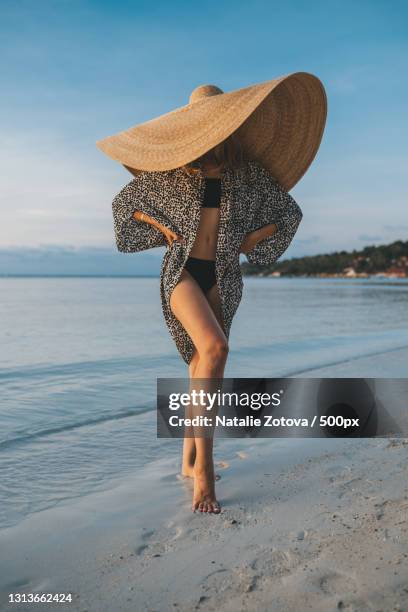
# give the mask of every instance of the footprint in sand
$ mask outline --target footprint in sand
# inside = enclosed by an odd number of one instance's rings
[[[139,556],[143,554],[145,550],[149,548],[150,540],[155,533],[155,531],[153,530],[144,530],[144,531],[141,535],[142,544],[135,548],[134,553]]]
[[[332,572],[328,572],[324,574],[317,578],[317,584],[323,593],[327,595],[335,595],[348,590],[355,584],[355,580],[351,576],[339,573],[334,571]]]

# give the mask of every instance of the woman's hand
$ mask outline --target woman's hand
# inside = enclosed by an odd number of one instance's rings
[[[171,247],[174,241],[179,241],[180,243],[184,243],[184,238],[167,228],[163,228],[163,233],[168,244]]]
[[[249,233],[245,236],[240,248],[239,252],[245,254],[249,251],[254,247],[256,246],[260,239],[258,230],[256,230]]]
[[[178,235],[174,232],[168,228],[162,225],[152,218],[146,214],[139,211],[134,211],[133,217],[138,221],[144,222],[149,224],[158,229],[162,232],[169,246],[171,246],[175,240],[184,243],[184,238]]]

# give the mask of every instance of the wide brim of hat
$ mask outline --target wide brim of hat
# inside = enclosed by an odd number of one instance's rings
[[[170,170],[184,165],[196,159],[237,131],[248,157],[260,162],[278,181],[287,190],[291,189],[302,177],[314,159],[321,142],[327,115],[327,98],[321,81],[314,75],[304,72],[296,72],[268,81],[229,92],[203,98],[160,116],[98,141],[97,146],[111,158],[130,168],[149,171]]]

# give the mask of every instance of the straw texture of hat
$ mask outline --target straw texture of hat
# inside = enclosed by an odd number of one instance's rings
[[[296,72],[278,78],[225,93],[216,85],[201,85],[191,93],[189,103],[165,114],[98,141],[97,146],[111,158],[131,168],[149,171],[170,170],[179,167],[196,159],[237,131],[247,156],[260,162],[279,182],[287,190],[291,189],[302,177],[315,157],[321,141],[327,114],[327,100],[323,85],[316,76],[305,72]]]

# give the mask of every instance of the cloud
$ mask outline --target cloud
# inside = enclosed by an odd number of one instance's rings
[[[318,235],[312,235],[312,236],[304,238],[298,238],[296,239],[296,243],[300,245],[304,245],[315,244],[319,242],[320,240],[320,236]]]
[[[14,134],[5,137],[3,146],[0,151],[0,168],[2,187],[0,198],[2,213],[2,222],[0,228],[0,244],[8,246],[18,245],[31,246],[50,243],[73,245],[114,246],[113,226],[111,202],[120,187],[132,178],[112,164],[111,173],[103,173],[97,163],[90,163],[89,152],[81,154],[79,150],[73,152],[69,146],[61,142],[54,135],[44,132],[38,145],[32,135]]]
[[[385,225],[384,224],[383,229],[390,232],[398,232],[400,235],[402,231],[408,231],[408,225],[403,225],[399,224],[401,225]]]
[[[362,234],[358,236],[358,240],[365,242],[376,242],[380,241],[384,239],[383,236]]]

